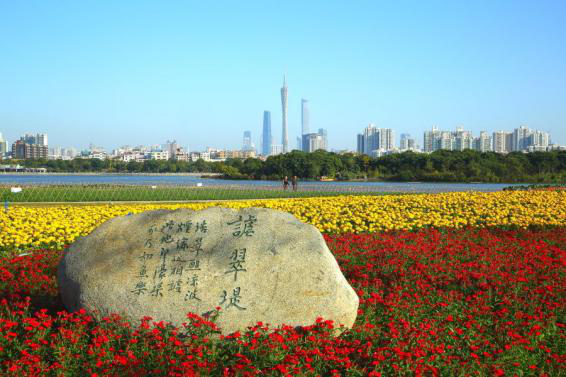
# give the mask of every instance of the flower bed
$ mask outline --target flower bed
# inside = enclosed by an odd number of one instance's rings
[[[468,226],[479,227],[510,227],[523,228],[533,226],[566,226],[566,191],[528,191],[485,193],[464,193],[368,196],[346,196],[317,198],[214,202],[165,205],[161,204],[145,205],[99,205],[83,206],[31,207],[13,206],[6,212],[0,212],[0,250],[26,250],[30,248],[41,248],[60,249],[65,245],[71,243],[79,236],[88,234],[97,226],[106,220],[117,216],[163,208],[171,209],[182,208],[201,209],[217,205],[233,208],[256,206],[283,210],[293,214],[302,221],[313,224],[322,232],[331,234],[379,232],[389,230],[405,230],[432,227],[445,227],[460,228]]]
[[[61,253],[41,249],[26,256],[0,258],[0,375],[109,375],[122,376],[153,375],[266,375],[275,374],[375,376],[408,375],[558,375],[563,372],[566,348],[565,316],[566,310],[566,230],[561,227],[551,230],[503,230],[474,228],[407,231],[400,230],[371,234],[324,235],[348,280],[360,296],[359,316],[353,329],[336,338],[330,336],[332,324],[321,320],[309,328],[268,331],[264,324],[222,340],[211,340],[210,334],[216,332],[214,324],[195,316],[188,316],[186,328],[174,329],[147,320],[138,328],[132,328],[115,316],[98,323],[85,313],[67,314],[57,299],[55,268]],[[539,196],[515,197],[515,199],[552,200],[553,196]],[[514,211],[516,218],[521,218],[524,205]],[[434,202],[434,197],[424,196],[418,200]],[[532,218],[543,204],[529,212]],[[545,220],[553,219],[557,212],[552,212]]]

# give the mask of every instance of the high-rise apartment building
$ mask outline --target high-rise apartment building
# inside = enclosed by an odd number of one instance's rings
[[[372,124],[369,124],[364,130],[362,134],[358,134],[357,139],[357,152],[370,155],[376,154],[373,152],[380,150],[383,152],[388,152],[395,149],[395,135],[393,129],[377,128]]]
[[[488,134],[486,131],[481,131],[479,137],[475,138],[474,137],[473,145],[473,149],[480,152],[485,152],[492,151],[492,139]]]
[[[452,133],[451,137],[452,141],[452,150],[457,150],[462,151],[466,149],[473,149],[473,138],[471,132],[463,130],[463,127],[458,127],[456,132]],[[448,149],[447,147],[442,149]]]
[[[270,111],[265,110],[263,116],[263,122],[262,145],[262,155],[267,156],[271,154],[272,139],[271,126],[271,115]]]
[[[302,130],[301,134],[303,135],[309,133],[309,113],[308,100],[302,98],[301,103],[301,122]]]
[[[48,159],[48,146],[44,145],[32,144],[28,143],[23,139],[18,140],[12,144],[12,155],[14,159]]]
[[[282,153],[288,153],[288,142],[287,119],[287,108],[288,110],[287,101],[288,91],[286,82],[286,78],[284,75],[283,87],[282,85],[281,92],[282,114],[282,137],[281,141],[282,149]]]
[[[549,146],[550,141],[550,137],[548,133],[543,131],[533,131],[529,137],[528,143],[530,147],[531,146],[540,147],[545,148]]]
[[[492,148],[494,152],[499,153],[507,153],[512,151],[511,145],[512,139],[512,133],[503,131],[497,131],[493,132],[492,139]]]
[[[39,132],[36,136],[36,144],[42,146],[48,146],[48,139],[47,134],[39,134]]]
[[[302,150],[309,153],[314,152],[317,150],[325,150],[324,142],[324,138],[322,134],[318,133],[311,133],[302,135]]]
[[[515,129],[513,133],[513,151],[521,151],[526,150],[528,146],[528,142],[531,131],[528,127],[524,126],[520,126],[520,127]]]
[[[26,133],[20,137],[20,140],[24,141],[25,143],[38,145],[43,146],[47,146],[48,144],[48,139],[47,134],[39,134],[41,133],[34,134]]]
[[[438,130],[437,126],[433,126],[431,131],[424,131],[423,146],[423,151],[429,153],[434,151],[440,148],[440,141],[442,132]]]
[[[3,138],[2,133],[0,133],[0,159],[4,157],[8,152],[8,142],[7,140]]]
[[[416,143],[414,139],[413,138],[412,139],[410,134],[405,133],[400,135],[400,150],[404,151],[409,150],[416,150]]]

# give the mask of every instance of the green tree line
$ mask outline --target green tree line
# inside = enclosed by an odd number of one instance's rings
[[[280,179],[284,176],[296,175],[302,179],[315,179],[325,177],[340,180],[365,179],[391,181],[471,182],[527,182],[560,183],[566,182],[566,151],[498,154],[491,152],[479,152],[471,150],[459,151],[437,151],[430,154],[407,152],[387,155],[377,158],[355,154],[338,154],[321,150],[311,153],[297,151],[268,157],[265,161],[257,158],[239,159],[228,159],[222,162],[192,161],[166,161],[124,162],[113,160],[83,159],[63,160],[27,160],[18,162],[27,167],[45,167],[50,172],[104,172],[127,173],[181,173],[185,172],[220,173],[226,178],[239,179]]]

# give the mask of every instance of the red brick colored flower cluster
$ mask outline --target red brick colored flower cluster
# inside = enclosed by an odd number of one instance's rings
[[[98,321],[83,312],[68,314],[58,301],[55,270],[61,254],[45,250],[19,257],[0,258],[0,375],[111,376],[166,375],[172,376],[195,375],[305,375],[309,376],[474,375],[512,376],[517,375],[556,376],[563,372],[566,359],[566,230],[560,228],[551,230],[530,230],[514,231],[469,229],[459,230],[421,230],[417,232],[390,232],[381,234],[325,236],[345,275],[360,297],[359,315],[354,328],[334,338],[334,324],[321,318],[309,327],[271,329],[261,322],[246,331],[222,337],[212,319],[188,313],[186,325],[178,329],[146,317],[136,328],[115,315]]]

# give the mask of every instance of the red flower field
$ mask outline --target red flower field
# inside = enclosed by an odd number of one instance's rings
[[[435,375],[555,376],[565,373],[566,347],[566,232],[564,228],[546,230],[427,230],[360,235],[325,236],[345,275],[360,297],[359,315],[354,328],[338,337],[332,337],[332,324],[321,319],[310,327],[270,330],[261,322],[249,331],[218,339],[215,324],[189,313],[185,328],[177,329],[147,320],[137,329],[115,317],[98,322],[85,313],[67,314],[58,299],[55,272],[60,252],[38,251],[25,256],[0,259],[0,375],[89,375],[93,376],[184,375],[290,375],[323,376],[342,375],[355,376]]]

